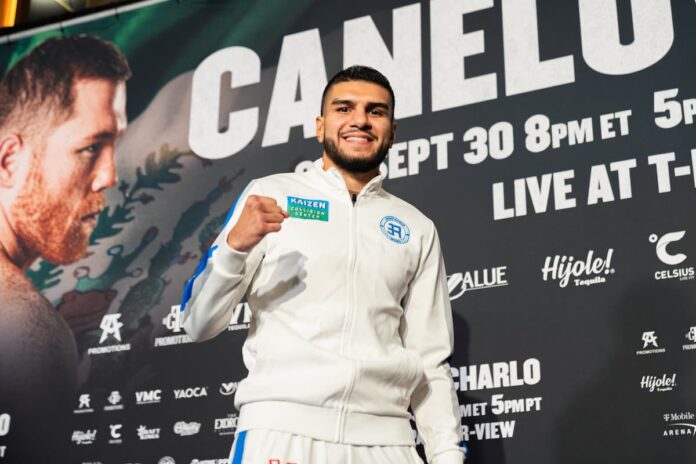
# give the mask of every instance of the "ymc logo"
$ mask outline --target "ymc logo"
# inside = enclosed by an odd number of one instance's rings
[[[655,331],[652,331],[648,332],[644,332],[642,336],[643,344],[644,342],[643,349],[647,348],[648,345],[652,345],[656,348],[658,348],[657,339],[658,338],[655,334]]]
[[[385,216],[380,222],[380,228],[386,237],[393,242],[400,244],[404,244],[408,242],[410,237],[410,229],[403,221],[393,216]]]
[[[180,305],[175,305],[171,307],[169,314],[162,319],[163,324],[170,330],[176,333],[180,332],[182,329],[180,321]]]
[[[678,231],[669,233],[659,237],[655,234],[650,235],[649,240],[652,243],[656,243],[656,256],[665,264],[674,266],[683,262],[687,257],[684,253],[670,254],[667,250],[667,246],[672,243],[680,240],[685,236],[685,231]]]
[[[118,341],[121,342],[121,335],[120,330],[124,324],[119,321],[121,315],[119,312],[114,314],[108,314],[104,316],[101,322],[100,327],[102,329],[102,333],[99,342],[101,344],[105,341],[108,336],[111,335]]]

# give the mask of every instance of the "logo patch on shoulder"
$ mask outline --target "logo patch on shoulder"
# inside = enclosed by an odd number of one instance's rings
[[[396,217],[392,216],[385,216],[380,222],[380,228],[386,237],[393,242],[400,244],[404,244],[408,242],[410,237],[410,229],[405,223]]]
[[[329,218],[329,201],[325,200],[310,199],[288,196],[287,199],[287,209],[289,216],[300,219],[324,221],[327,222]]]

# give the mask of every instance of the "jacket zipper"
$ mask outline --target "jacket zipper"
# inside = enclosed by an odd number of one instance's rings
[[[353,202],[351,210],[351,218],[349,242],[349,246],[350,256],[347,277],[348,298],[346,315],[345,315],[342,333],[340,349],[340,353],[346,355],[348,348],[349,338],[353,320],[355,300],[355,266],[357,251],[357,207],[359,200],[359,195]],[[352,361],[351,365],[350,380],[342,396],[339,412],[336,433],[336,442],[342,443],[344,436],[344,431],[348,399],[352,392],[357,374],[358,366],[356,361]]]

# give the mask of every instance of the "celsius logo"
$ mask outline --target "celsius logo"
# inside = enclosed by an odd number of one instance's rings
[[[668,245],[681,240],[686,235],[684,230],[668,233],[660,237],[656,234],[650,234],[649,239],[650,243],[656,243],[655,250],[658,259],[663,263],[670,266],[675,266],[682,263],[686,260],[687,255],[683,253],[670,253],[667,249]],[[693,267],[685,267],[681,268],[674,268],[656,271],[654,275],[655,280],[661,280],[676,279],[680,281],[692,280],[696,277],[696,273]]]
[[[139,391],[135,393],[136,398],[136,402],[138,405],[159,403],[161,400],[161,389],[154,390],[144,391]]]
[[[120,330],[124,324],[119,321],[121,314],[119,313],[104,315],[100,325],[102,332],[99,342],[101,344],[105,341],[108,336],[111,335],[118,341],[121,342],[121,337]]]
[[[172,305],[168,315],[162,319],[163,324],[170,330],[178,334],[182,329],[180,322],[180,305]]]
[[[219,391],[221,395],[228,396],[233,394],[236,392],[238,385],[239,382],[229,382],[225,383],[221,383],[221,385]]]
[[[474,290],[491,288],[510,285],[506,278],[507,266],[501,266],[488,269],[469,271],[462,273],[455,273],[447,277],[447,282],[450,301],[458,299],[467,291]]]
[[[684,351],[692,350],[696,350],[696,326],[692,326],[694,327],[690,327],[689,331],[687,332],[685,336],[691,343],[687,344],[684,344],[682,347]]]
[[[594,258],[594,251],[590,250],[584,260],[576,259],[574,256],[556,255],[554,257],[548,256],[542,269],[543,276],[543,280],[546,281],[550,279],[559,281],[559,287],[565,288],[573,276],[574,286],[587,286],[606,282],[606,275],[612,274],[616,271],[611,266],[611,262],[614,250],[609,248],[605,258],[598,257]]]
[[[665,373],[662,377],[652,376],[643,376],[640,385],[641,389],[647,389],[650,393],[655,391],[659,392],[672,391],[676,386],[676,373],[669,377]]]
[[[179,389],[174,389],[175,399],[183,399],[181,398],[187,399],[192,398],[207,397],[207,387],[197,387],[193,388]]]
[[[652,243],[656,243],[656,253],[658,258],[665,264],[673,266],[682,263],[687,257],[684,253],[670,254],[667,250],[667,246],[671,243],[681,240],[685,236],[685,231],[678,231],[676,232],[671,232],[659,237],[655,234],[650,235],[649,240]]]
[[[109,444],[119,444],[123,443],[121,438],[122,436],[120,431],[122,427],[122,424],[112,424],[114,425],[109,425],[110,429],[110,435]]]

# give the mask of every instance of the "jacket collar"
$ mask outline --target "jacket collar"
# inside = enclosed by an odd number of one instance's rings
[[[324,170],[323,165],[323,159],[321,158],[315,160],[313,164],[315,172],[332,186],[343,191],[347,191],[347,187],[343,178],[339,171],[335,167],[331,167],[327,170]],[[369,181],[363,188],[359,195],[367,195],[380,192],[383,180],[383,175],[380,173]]]

